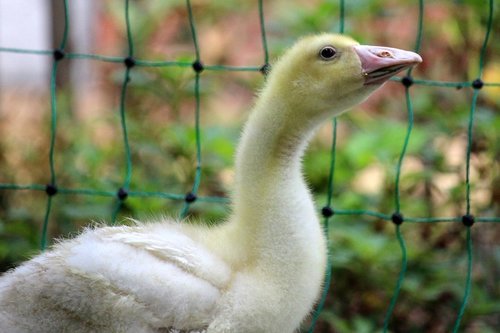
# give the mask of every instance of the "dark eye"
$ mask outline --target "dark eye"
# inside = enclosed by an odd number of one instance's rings
[[[322,48],[319,53],[320,57],[324,60],[330,60],[334,58],[336,56],[337,52],[335,48],[331,46],[326,46]]]

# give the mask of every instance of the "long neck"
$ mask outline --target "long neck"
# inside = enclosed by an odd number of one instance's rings
[[[234,196],[233,218],[241,230],[245,230],[246,238],[256,239],[255,247],[273,251],[275,255],[280,252],[285,256],[296,254],[290,252],[293,248],[299,252],[310,246],[310,242],[322,236],[313,201],[302,175],[301,166],[301,159],[310,137],[313,133],[318,120],[306,120],[298,121],[291,116],[295,113],[287,103],[271,96],[261,96],[246,125],[238,150],[236,162],[236,186]]]
[[[304,123],[296,124],[289,116],[288,106],[277,99],[269,98],[261,99],[255,107],[245,127],[238,149],[236,161],[236,191],[235,199],[236,209],[249,207],[253,210],[256,204],[272,196],[276,196],[277,201],[281,196],[291,192],[290,186],[300,185],[300,188],[293,188],[294,191],[307,191],[301,172],[301,159],[309,138],[313,131],[313,125]],[[296,184],[299,179],[301,184]]]
[[[261,96],[246,125],[238,150],[236,162],[236,186],[233,198],[233,214],[229,226],[234,249],[240,249],[241,256],[236,255],[236,264],[254,263],[246,267],[252,267],[281,287],[275,297],[300,300],[300,305],[290,302],[281,303],[283,312],[294,314],[298,318],[309,311],[319,292],[326,265],[326,240],[315,210],[312,196],[306,185],[301,172],[301,159],[309,139],[313,132],[317,121],[299,121],[291,117],[295,112],[285,103],[269,94],[269,97]]]

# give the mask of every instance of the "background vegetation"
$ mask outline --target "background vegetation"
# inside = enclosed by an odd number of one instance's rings
[[[192,188],[196,160],[194,121],[193,72],[190,68],[139,68],[133,68],[126,106],[133,162],[131,189],[185,194]],[[406,217],[461,216],[465,210],[464,179],[467,123],[472,90],[415,86],[410,89],[415,109],[415,125],[401,179],[401,208]],[[380,329],[400,268],[401,255],[392,224],[372,218],[335,216],[331,221],[330,235],[333,264],[332,286],[316,332],[374,332]],[[124,156],[117,103],[124,71],[123,65],[91,61],[89,85],[83,91],[66,84],[58,88],[59,123],[56,141],[56,168],[60,187],[115,190],[121,186],[124,170]],[[337,157],[333,206],[345,209],[368,209],[389,214],[394,211],[394,184],[395,168],[408,124],[402,84],[391,81],[367,102],[339,119]],[[402,228],[408,246],[409,268],[391,324],[394,332],[450,332],[464,291],[466,259],[464,227],[458,223],[422,224],[404,224]],[[202,172],[200,195],[227,197],[232,185],[232,159],[242,124],[252,104],[253,95],[264,80],[259,72],[203,71],[201,80]],[[415,78],[458,82],[472,81],[477,77],[479,52],[484,38],[488,1],[426,1],[421,52],[425,62],[414,71]],[[50,108],[48,93],[3,89],[0,104],[0,183],[48,184],[48,163]],[[203,63],[209,64],[262,66],[264,60],[256,2],[193,1]],[[151,60],[194,60],[185,1],[131,1],[132,27],[137,58]],[[500,87],[481,90],[475,122],[471,172],[473,213],[478,216],[500,216],[500,116]],[[485,223],[473,226],[474,257],[473,290],[463,323],[463,332],[497,332],[500,327],[500,227]],[[346,0],[346,32],[364,43],[413,49],[417,30],[418,1]],[[38,251],[41,225],[45,213],[46,195],[40,191],[0,191],[0,270],[7,270]],[[266,30],[272,59],[303,34],[339,30],[339,1],[283,1],[265,1]],[[56,195],[50,218],[50,238],[69,237],[93,220],[109,220],[116,201],[106,197]],[[114,0],[100,3],[95,26],[93,53],[118,56],[126,54],[123,1]],[[313,141],[305,159],[305,173],[317,197],[318,209],[325,203],[330,155],[331,127],[327,124]],[[184,202],[154,198],[128,198],[120,217],[146,218],[160,214],[177,216]],[[497,7],[486,59],[484,81],[500,83],[500,12]],[[194,203],[189,215],[219,222],[229,213],[227,204]],[[67,70],[75,69],[83,60],[71,60]]]

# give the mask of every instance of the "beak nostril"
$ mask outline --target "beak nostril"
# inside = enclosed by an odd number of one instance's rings
[[[378,52],[378,56],[384,58],[394,58],[393,54],[390,52],[386,50],[385,50]]]

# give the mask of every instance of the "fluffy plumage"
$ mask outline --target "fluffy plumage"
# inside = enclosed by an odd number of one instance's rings
[[[0,278],[0,332],[18,333],[31,332],[188,332],[283,333],[295,331],[312,308],[320,292],[326,264],[326,242],[312,199],[301,172],[301,156],[314,129],[325,119],[335,115],[360,102],[396,72],[420,61],[419,56],[407,51],[360,46],[348,37],[326,34],[302,39],[276,63],[245,127],[236,156],[236,185],[233,197],[233,211],[228,221],[212,228],[166,220],[129,226],[90,228],[74,239],[62,242]]]

